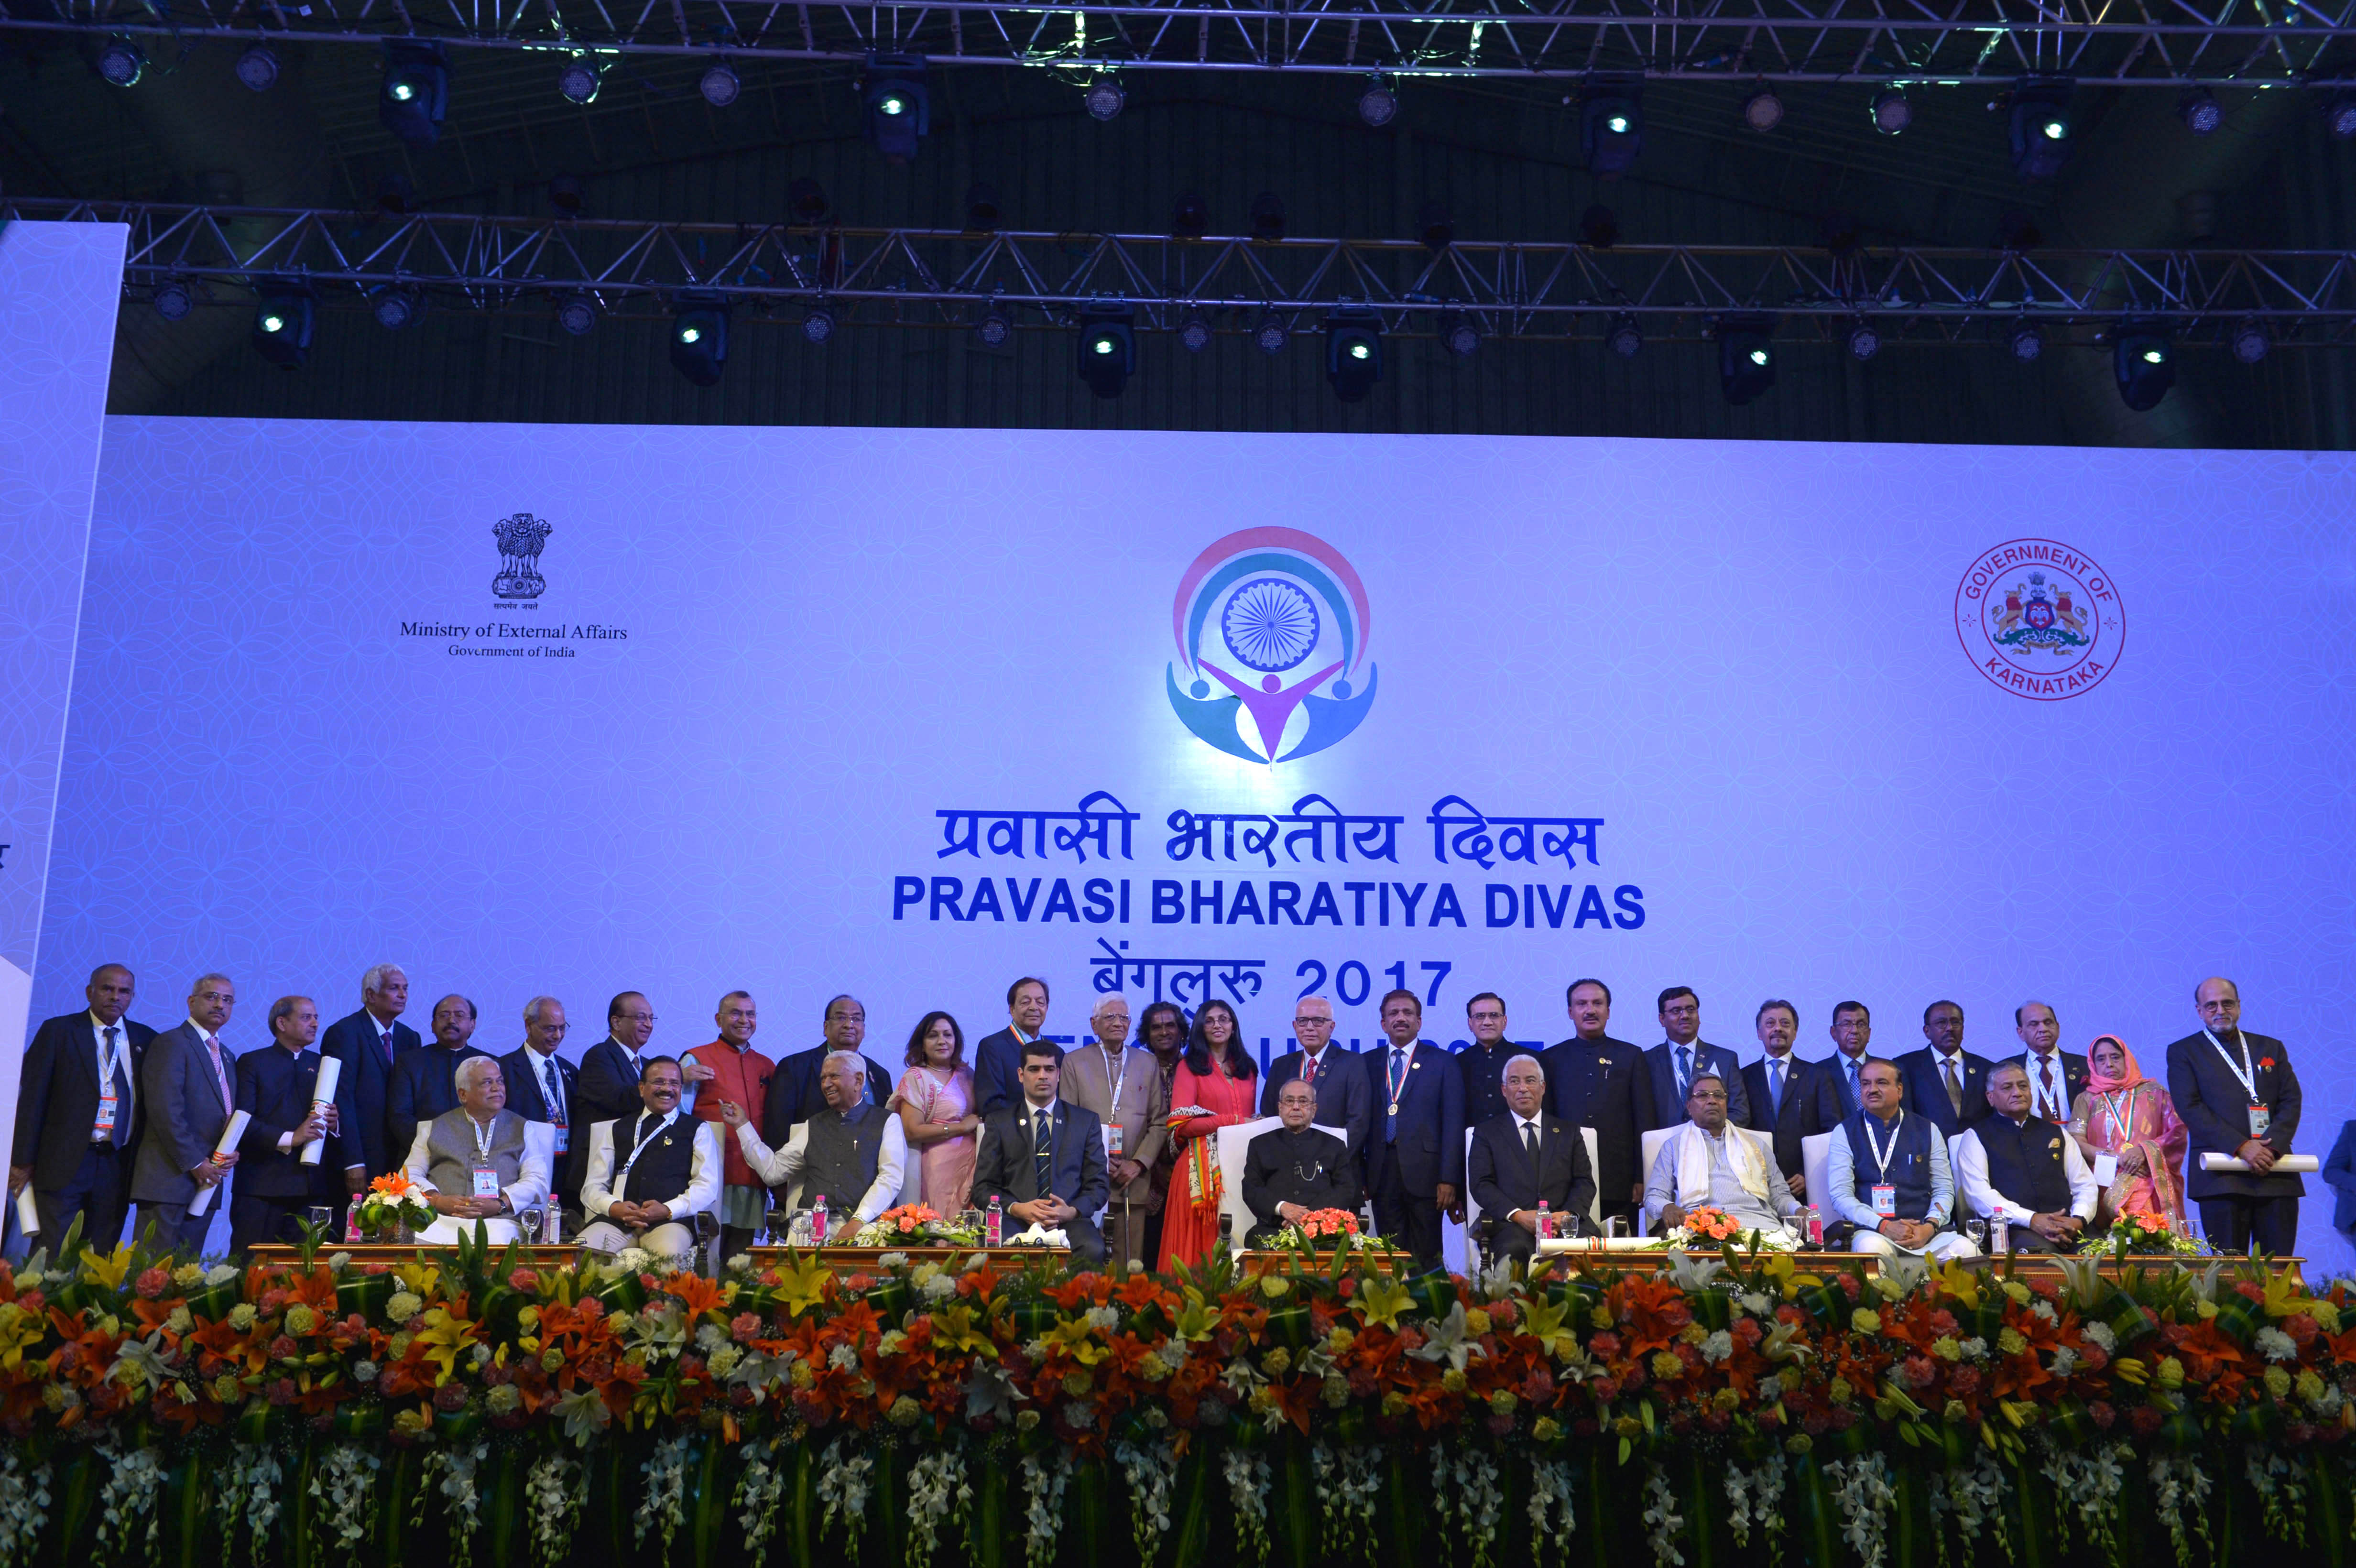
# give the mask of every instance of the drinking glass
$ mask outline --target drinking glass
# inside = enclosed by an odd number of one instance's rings
[[[315,1205],[308,1208],[306,1217],[309,1223],[326,1235],[328,1240],[334,1240],[330,1228],[335,1217],[335,1211],[329,1206]]]
[[[1977,1216],[1971,1216],[1965,1221],[1965,1235],[1982,1254],[1987,1254],[1989,1243],[1989,1227],[1987,1221]]]

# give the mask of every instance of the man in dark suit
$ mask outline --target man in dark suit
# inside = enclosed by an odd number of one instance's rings
[[[2019,1060],[2030,1083],[2032,1115],[2066,1126],[2071,1122],[2076,1095],[2086,1087],[2090,1067],[2086,1056],[2056,1050],[2060,1033],[2058,1018],[2050,1007],[2040,1001],[2029,1001],[2015,1010],[2017,1032],[2029,1050]]]
[[[242,1254],[257,1243],[299,1241],[298,1221],[312,1206],[333,1207],[334,1184],[325,1166],[301,1163],[303,1147],[328,1136],[330,1110],[314,1109],[321,1056],[313,1047],[321,1024],[312,998],[288,996],[274,1003],[269,1017],[273,1047],[245,1053],[236,1061],[237,1106],[251,1117],[238,1147],[241,1160],[230,1205],[230,1251]]]
[[[1507,1039],[1506,1009],[1501,997],[1493,991],[1474,995],[1467,1003],[1468,1029],[1472,1038],[1465,1049],[1456,1054],[1463,1081],[1465,1126],[1473,1128],[1505,1113],[1507,1105],[1501,1084],[1505,1065],[1526,1048]]]
[[[1501,1086],[1507,1111],[1474,1127],[1466,1166],[1470,1192],[1484,1221],[1494,1221],[1489,1245],[1493,1255],[1527,1259],[1535,1253],[1538,1237],[1537,1205],[1544,1200],[1554,1235],[1579,1235],[1597,1190],[1578,1125],[1544,1112],[1547,1085],[1543,1068],[1535,1056],[1520,1052],[1505,1063]]]
[[[845,994],[830,999],[825,1009],[823,1043],[811,1050],[791,1053],[779,1060],[769,1081],[759,1125],[761,1139],[773,1149],[784,1149],[795,1125],[812,1116],[826,1106],[819,1084],[819,1072],[827,1055],[837,1051],[862,1051],[865,1019],[862,1003]],[[868,1098],[878,1106],[887,1104],[894,1090],[891,1076],[864,1054]],[[713,1070],[696,1064],[707,1079]]]
[[[1580,978],[1567,989],[1567,1006],[1576,1033],[1543,1052],[1540,1059],[1547,1074],[1549,1108],[1565,1121],[1596,1129],[1600,1210],[1607,1222],[1616,1216],[1632,1226],[1643,1188],[1633,1090],[1643,1055],[1639,1047],[1607,1034],[1612,1003],[1609,987],[1597,978]]]
[[[1021,1098],[1017,1079],[1023,1052],[1033,1040],[1040,1039],[1050,1001],[1046,981],[1036,976],[1023,976],[1011,986],[1008,994],[1009,1027],[982,1039],[976,1047],[974,1072],[977,1113],[984,1117]]]
[[[1412,991],[1396,988],[1382,998],[1381,1016],[1387,1044],[1363,1056],[1377,1115],[1365,1148],[1365,1179],[1379,1235],[1401,1239],[1420,1267],[1430,1269],[1440,1264],[1443,1212],[1462,1220],[1464,1145],[1462,1074],[1449,1052],[1419,1037],[1421,1003]]]
[[[636,1117],[640,1112],[639,1084],[644,1057],[657,1019],[648,998],[641,993],[630,991],[616,995],[608,1004],[608,1036],[584,1052],[574,1084],[578,1105],[577,1122],[584,1130],[598,1122]]]
[[[414,1135],[414,1126],[392,1127],[388,1097],[395,1061],[402,1053],[423,1049],[418,1032],[397,1020],[406,1006],[409,980],[397,965],[379,964],[367,970],[362,979],[363,1007],[328,1027],[321,1044],[322,1053],[342,1062],[336,1098],[342,1132],[329,1155],[341,1158],[347,1192],[355,1195],[365,1191],[370,1179],[400,1168]]]
[[[1280,1115],[1279,1099],[1283,1084],[1298,1080],[1309,1081],[1315,1092],[1314,1122],[1341,1132],[1354,1162],[1361,1159],[1375,1115],[1368,1082],[1363,1066],[1350,1051],[1334,1050],[1331,1042],[1335,1024],[1330,1001],[1323,997],[1307,997],[1297,1001],[1292,1029],[1302,1049],[1279,1057],[1269,1065],[1260,1104],[1261,1116]]]
[[[994,1196],[1001,1202],[1004,1214],[1021,1224],[1064,1230],[1076,1261],[1102,1264],[1106,1250],[1097,1218],[1108,1200],[1109,1187],[1100,1121],[1093,1113],[1057,1099],[1062,1054],[1053,1042],[1033,1040],[1023,1047],[1017,1102],[984,1118],[971,1200],[984,1208]]]
[[[186,1021],[151,1039],[143,1061],[139,1088],[146,1102],[145,1120],[133,1174],[131,1198],[141,1206],[143,1232],[152,1223],[157,1242],[192,1261],[200,1254],[213,1214],[219,1211],[218,1195],[205,1214],[191,1217],[188,1211],[199,1189],[221,1185],[241,1157],[239,1150],[215,1154],[234,1106],[233,1067],[236,1057],[220,1040],[236,1003],[233,985],[226,976],[208,973],[193,986]]]
[[[2332,1224],[2345,1237],[2356,1242],[2356,1118],[2344,1123],[2331,1151],[2320,1169],[2322,1179],[2337,1192]]]
[[[458,1064],[471,1057],[492,1054],[470,1044],[478,1019],[472,1000],[454,994],[436,1002],[432,1018],[433,1045],[396,1056],[387,1091],[386,1123],[390,1133],[407,1126],[409,1135],[392,1146],[397,1167],[407,1158],[418,1125],[429,1123],[460,1104],[455,1077]]]
[[[1692,1079],[1704,1072],[1715,1073],[1728,1088],[1730,1118],[1738,1126],[1750,1125],[1750,1104],[1733,1051],[1700,1040],[1698,997],[1689,987],[1677,986],[1661,991],[1657,1003],[1658,1018],[1666,1037],[1662,1044],[1646,1050],[1635,1083],[1636,1125],[1640,1133],[1681,1125],[1687,1120],[1685,1106]]]
[[[1801,1140],[1827,1130],[1821,1119],[1815,1066],[1797,1058],[1793,1050],[1798,1028],[1796,1008],[1781,998],[1762,1002],[1755,1016],[1754,1027],[1764,1051],[1762,1061],[1741,1068],[1742,1082],[1751,1115],[1750,1129],[1770,1135],[1778,1168],[1794,1197],[1807,1201]]]
[[[1991,1113],[1987,1091],[1988,1074],[1994,1064],[1988,1060],[1964,1051],[1965,1018],[1960,1005],[1950,1000],[1934,1001],[1924,1012],[1922,1028],[1928,1045],[1895,1059],[1905,1091],[1903,1104],[1933,1123],[1949,1140]]]
[[[1314,1083],[1297,1078],[1287,1081],[1276,1097],[1276,1112],[1283,1125],[1255,1136],[1248,1146],[1239,1190],[1256,1222],[1246,1234],[1247,1246],[1267,1246],[1287,1223],[1314,1211],[1332,1209],[1356,1214],[1360,1200],[1355,1161],[1343,1138],[1312,1124],[1318,1100]],[[1331,1081],[1337,1084],[1350,1075],[1343,1074]]]
[[[155,1030],[123,1018],[135,994],[135,977],[126,966],[110,964],[94,970],[85,989],[87,1010],[43,1021],[27,1048],[22,1063],[9,1182],[12,1199],[30,1181],[43,1241],[54,1248],[79,1215],[85,1242],[102,1252],[112,1249],[123,1233],[145,1105],[136,1089],[141,1062]]]
[[[1836,1004],[1830,1032],[1837,1048],[1834,1056],[1821,1063],[1818,1076],[1818,1123],[1827,1130],[1837,1128],[1864,1106],[1859,1077],[1864,1063],[1869,1060],[1872,1026],[1869,1011],[1864,1003],[1849,1000]],[[1901,1073],[1899,1109],[1906,1109],[1903,1077]]]
[[[2288,1255],[2296,1253],[2298,1203],[2304,1189],[2301,1177],[2272,1169],[2278,1157],[2290,1152],[2302,1111],[2302,1092],[2282,1040],[2242,1030],[2239,991],[2231,980],[2212,976],[2196,988],[2196,1006],[2204,1029],[2170,1044],[2167,1052],[2169,1089],[2179,1116],[2189,1129],[2188,1195],[2198,1202],[2205,1237],[2219,1253]],[[2251,1167],[2247,1172],[2203,1170],[2201,1157],[2209,1151],[2240,1157]]]
[[[568,1029],[561,1002],[552,997],[534,997],[524,1011],[525,1044],[499,1058],[506,1092],[505,1107],[528,1122],[552,1126],[554,1194],[573,1217],[567,1223],[569,1232],[579,1224],[582,1184],[586,1173],[589,1124],[577,1112],[578,1071],[558,1053]]]

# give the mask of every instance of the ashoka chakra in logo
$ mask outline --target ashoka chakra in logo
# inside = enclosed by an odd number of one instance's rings
[[[1247,583],[1236,591],[1221,617],[1222,638],[1229,651],[1249,667],[1266,672],[1284,671],[1301,663],[1317,645],[1320,622],[1314,603],[1301,588],[1282,579],[1269,576]]]

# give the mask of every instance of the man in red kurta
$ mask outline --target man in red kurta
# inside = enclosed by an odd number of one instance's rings
[[[710,1069],[713,1076],[699,1089],[692,1110],[698,1119],[721,1124],[723,1103],[741,1105],[755,1126],[760,1125],[775,1062],[749,1044],[757,1028],[755,1006],[748,992],[731,991],[720,1000],[716,1017],[720,1039],[687,1051],[687,1058]],[[724,1184],[720,1209],[723,1262],[746,1249],[763,1222],[768,1190],[746,1163],[735,1139],[723,1131]]]

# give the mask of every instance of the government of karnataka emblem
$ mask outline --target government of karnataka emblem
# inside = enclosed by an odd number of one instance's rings
[[[546,583],[538,568],[538,561],[553,525],[525,513],[518,513],[495,523],[492,529],[500,552],[502,567],[494,580],[494,595],[506,600],[535,600],[545,591]]]
[[[2043,571],[2031,571],[2025,583],[2017,582],[2003,591],[2000,603],[1990,605],[1991,640],[2002,647],[2047,650],[2056,653],[2085,646],[2092,639],[2085,635],[2086,612],[2072,605],[2073,592],[2068,585],[2050,585]]]
[[[2048,701],[2079,696],[2102,682],[2115,667],[2125,641],[2124,613],[2115,580],[2084,552],[2059,540],[2023,538],[1997,545],[1976,557],[1958,587],[1954,610],[1957,635],[1967,656],[1987,679],[2021,697]]]

